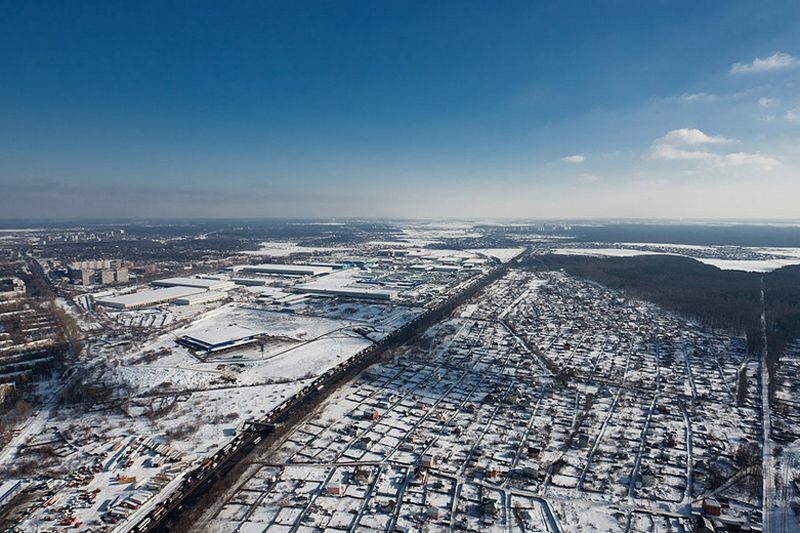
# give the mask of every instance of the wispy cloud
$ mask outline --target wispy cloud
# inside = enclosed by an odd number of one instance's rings
[[[780,161],[772,156],[754,153],[740,152],[721,154],[710,151],[709,146],[731,144],[739,141],[721,136],[709,135],[696,128],[683,128],[670,131],[653,142],[651,146],[651,155],[653,159],[677,161],[704,161],[715,166],[722,167],[750,166],[768,169],[780,165]]]
[[[716,164],[721,167],[731,167],[748,166],[757,167],[765,169],[769,169],[777,166],[781,164],[779,160],[771,156],[754,153],[737,152],[723,155],[716,160]]]
[[[786,112],[786,118],[787,120],[796,121],[800,121],[800,107],[796,107],[796,108],[791,109]]]
[[[777,52],[767,57],[754,59],[748,63],[736,63],[731,66],[729,74],[739,74],[763,72],[770,71],[785,70],[800,65],[799,59],[785,52]]]
[[[772,98],[764,97],[762,97],[758,99],[758,105],[761,107],[765,108],[777,103],[777,100]]]
[[[586,159],[584,155],[582,154],[573,154],[575,155],[571,155],[563,157],[560,159],[564,162],[575,164],[583,163]]]
[[[713,102],[718,99],[718,95],[701,92],[696,93],[689,93],[681,95],[680,99],[687,102]]]
[[[680,148],[667,144],[656,143],[652,147],[652,156],[654,159],[669,160],[707,160],[714,159],[717,155],[705,150],[688,150]]]

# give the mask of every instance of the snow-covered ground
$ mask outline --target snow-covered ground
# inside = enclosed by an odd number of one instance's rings
[[[493,248],[471,249],[468,251],[489,257],[493,257],[505,263],[513,259],[522,253],[526,248]]]

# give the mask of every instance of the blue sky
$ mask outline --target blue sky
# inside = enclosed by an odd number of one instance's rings
[[[798,218],[800,197],[800,3],[759,1],[451,2],[26,2],[4,2],[0,30],[0,175],[2,217],[215,216],[372,216]]]

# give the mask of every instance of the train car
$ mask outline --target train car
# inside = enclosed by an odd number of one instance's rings
[[[135,531],[140,532],[145,532],[151,523],[152,519],[148,517],[146,517],[137,525]]]
[[[166,506],[162,503],[154,510],[150,513],[150,518],[155,521],[160,519],[166,512]]]

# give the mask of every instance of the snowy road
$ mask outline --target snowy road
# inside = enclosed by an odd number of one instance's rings
[[[57,387],[48,401],[40,408],[35,416],[29,418],[15,436],[0,452],[0,464],[4,464],[11,458],[17,455],[17,451],[29,438],[34,432],[43,430],[47,422],[50,418],[52,409],[59,399],[62,392],[72,381],[77,372],[73,372],[64,382]]]
[[[772,528],[771,515],[773,511],[775,491],[774,480],[774,444],[771,438],[771,423],[769,397],[769,384],[770,378],[767,363],[768,352],[767,347],[764,283],[762,277],[760,294],[761,302],[761,326],[762,332],[761,375],[762,427],[762,440],[763,444],[762,457],[763,489],[762,496],[763,532],[768,533],[781,530]]]

